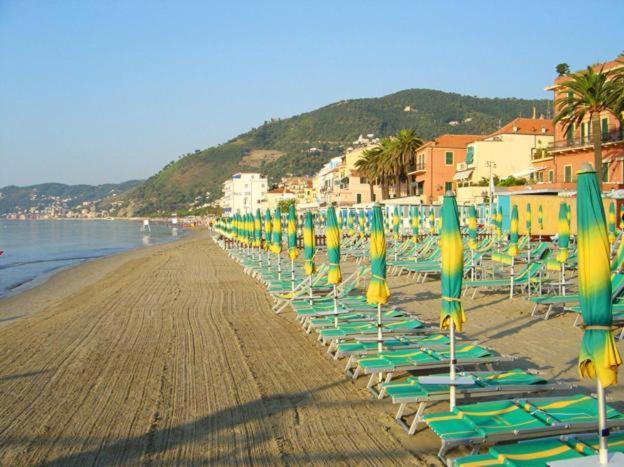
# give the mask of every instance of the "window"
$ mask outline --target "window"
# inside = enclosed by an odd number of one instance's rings
[[[544,177],[543,176],[543,171],[539,171],[541,172],[537,172],[536,177],[538,182],[543,182]]]
[[[582,142],[584,142],[586,137],[586,127],[585,123],[581,123],[580,126],[580,133],[581,131],[580,137]]]
[[[566,138],[569,142],[570,141],[574,138],[574,130],[572,125],[569,125],[566,130]]]
[[[367,178],[365,177],[360,177],[360,184],[366,184],[367,182]]]
[[[474,159],[474,146],[468,146],[466,154],[466,164],[469,165],[473,163]]]
[[[452,165],[453,163],[453,152],[451,151],[447,151],[445,154],[445,164],[448,165]]]
[[[373,193],[372,198],[372,202],[375,202],[376,200],[376,195],[377,194]]]
[[[553,170],[549,170],[548,173],[548,181],[552,183],[554,180],[554,172]]]
[[[604,183],[608,182],[609,164],[608,162],[603,162],[602,165],[602,182]]]
[[[358,203],[358,204],[362,202],[362,195],[358,193],[357,195],[356,193],[356,203]]]
[[[608,118],[602,118],[601,123],[601,132],[603,136],[607,135],[608,133]]]
[[[565,165],[564,168],[564,182],[569,183],[573,182],[572,181],[572,166],[570,165]]]
[[[453,188],[453,183],[451,182],[445,182],[444,187],[445,193],[452,190]]]

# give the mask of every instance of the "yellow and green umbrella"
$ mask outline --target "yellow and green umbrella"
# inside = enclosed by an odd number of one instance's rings
[[[513,257],[517,256],[519,252],[518,247],[518,241],[519,237],[518,232],[518,210],[517,205],[513,204],[510,221],[509,236],[509,247],[508,254]]]
[[[601,194],[596,174],[588,163],[583,165],[577,179],[577,199],[579,300],[584,323],[584,328],[578,366],[581,377],[597,379],[599,416],[600,456],[601,462],[607,458],[607,440],[608,432],[606,424],[604,388],[617,384],[617,371],[622,362],[612,334],[612,286],[610,274],[610,251]]]
[[[419,228],[419,217],[420,219],[419,207],[413,205],[410,209],[410,218],[412,233],[412,241],[416,243],[418,242]]]
[[[266,209],[264,227],[265,227],[264,244],[264,248],[269,251],[272,239],[272,219],[271,214],[269,209]]]
[[[477,247],[477,215],[475,206],[471,205],[469,210],[468,223],[468,234],[469,236],[468,245],[471,250],[475,250]]]
[[[352,210],[348,210],[347,220],[348,236],[353,236],[355,232],[354,229],[355,220],[354,218],[354,214]]]
[[[399,238],[400,220],[399,211],[399,207],[395,205],[392,218],[392,226],[393,238],[396,240],[400,239]]]
[[[624,230],[624,203],[622,203],[620,207],[620,217],[619,226],[620,230]]]
[[[292,203],[289,207],[289,210],[287,224],[287,232],[288,250],[289,258],[293,261],[297,258],[298,254],[297,243],[297,223],[296,216],[295,207]]]
[[[381,306],[387,303],[390,296],[390,292],[386,280],[386,246],[383,223],[383,214],[379,205],[375,205],[373,209],[373,216],[371,225],[370,246],[371,278],[368,287],[366,297],[369,304],[377,304],[378,351],[381,352],[383,348],[382,321]]]
[[[304,271],[306,275],[311,276],[316,270],[314,262],[315,248],[314,223],[312,214],[309,210],[305,215],[303,230],[304,256]]]
[[[430,234],[435,234],[435,216],[433,207],[431,207],[429,211],[428,221],[429,225]]]
[[[531,204],[527,202],[526,207],[526,215],[525,226],[527,233],[528,237],[530,238],[532,231],[532,211]]]
[[[364,210],[359,210],[357,218],[358,218],[358,231],[360,238],[361,238],[365,236],[366,226],[366,219]]]
[[[496,214],[496,223],[497,235],[502,238],[502,217],[503,219],[502,212],[502,207],[498,206]]]
[[[540,204],[538,207],[538,227],[540,231],[540,236],[542,232],[544,227],[543,220],[543,206]]]
[[[459,222],[458,211],[455,196],[450,192],[445,194],[441,211],[442,224],[441,237],[441,302],[440,325],[441,329],[450,329],[450,405],[452,410],[455,406],[455,376],[455,330],[460,331],[466,318],[461,302],[464,257],[463,259],[463,246]]]
[[[273,221],[271,251],[278,256],[278,261],[282,250],[282,228],[281,211],[279,207],[274,210]]]
[[[328,283],[334,285],[341,283],[342,279],[340,264],[340,233],[334,208],[330,207],[327,211],[327,220],[325,232],[327,247],[327,255],[329,264],[328,277]]]
[[[232,227],[232,231],[231,235],[233,239],[237,239],[238,237],[238,218],[239,214],[237,213],[232,217],[232,221],[231,223]]]
[[[260,209],[257,209],[255,214],[254,223],[254,247],[259,248],[262,244],[262,218],[261,214]]]
[[[608,215],[607,219],[608,231],[608,239],[610,244],[613,245],[616,240],[616,215],[615,204],[613,200],[612,200],[609,205]]]
[[[567,204],[562,202],[560,205],[558,225],[558,244],[557,261],[564,264],[568,257],[568,251],[570,235],[570,229]]]

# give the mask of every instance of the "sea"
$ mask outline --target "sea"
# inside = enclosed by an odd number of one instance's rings
[[[57,271],[80,263],[116,253],[156,244],[172,241],[184,235],[184,231],[176,226],[163,222],[152,222],[149,231],[143,230],[143,221],[121,220],[64,220],[0,220],[0,249],[3,253],[0,257],[0,297],[20,292],[43,282]]]

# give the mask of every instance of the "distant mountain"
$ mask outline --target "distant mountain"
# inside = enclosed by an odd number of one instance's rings
[[[21,187],[12,185],[0,188],[0,215],[11,213],[26,212],[33,209],[41,212],[48,208],[54,207],[64,209],[73,209],[85,202],[94,203],[109,200],[114,197],[122,195],[140,184],[142,180],[132,180],[117,184],[87,185],[69,185],[58,183],[47,183]]]
[[[217,199],[221,194],[221,183],[237,171],[260,171],[274,181],[285,175],[311,175],[331,158],[341,153],[362,134],[373,134],[378,137],[387,136],[405,128],[415,129],[420,138],[429,139],[445,133],[489,133],[517,116],[531,116],[534,110],[539,114],[547,115],[551,103],[547,100],[528,100],[512,98],[482,98],[426,89],[410,89],[379,98],[358,99],[341,101],[310,112],[283,119],[273,119],[223,144],[190,154],[170,163],[159,172],[131,191],[127,197],[127,213],[145,214],[183,209]]]

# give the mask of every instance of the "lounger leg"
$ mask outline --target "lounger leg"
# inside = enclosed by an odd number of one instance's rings
[[[426,402],[421,402],[418,407],[417,411],[411,424],[408,433],[409,435],[413,435],[416,433],[418,426],[423,420],[423,416],[426,406]]]
[[[399,406],[399,408],[395,416],[395,420],[400,421],[402,418],[405,410],[407,406],[407,403],[401,403]]]
[[[534,317],[539,305],[540,304],[536,303],[533,308],[532,313],[531,311],[531,316]]]
[[[478,290],[478,287],[475,287],[474,291],[472,295],[472,299],[474,299]]]
[[[386,390],[384,386],[382,385],[381,385],[378,396],[378,399],[382,400],[385,396]],[[385,382],[386,384],[390,382],[392,379],[393,374],[390,372],[386,375]]]
[[[578,313],[573,323],[573,327],[577,327],[580,317],[580,313],[579,315]]]
[[[549,317],[552,310],[553,306],[554,305],[550,304],[547,309],[546,313],[544,317],[544,320],[547,320]]]
[[[376,383],[377,377],[378,376],[376,373],[372,373],[366,387],[369,390],[373,389]]]
[[[345,367],[345,372],[349,372],[352,366],[353,358],[355,357],[351,356],[350,356]]]

